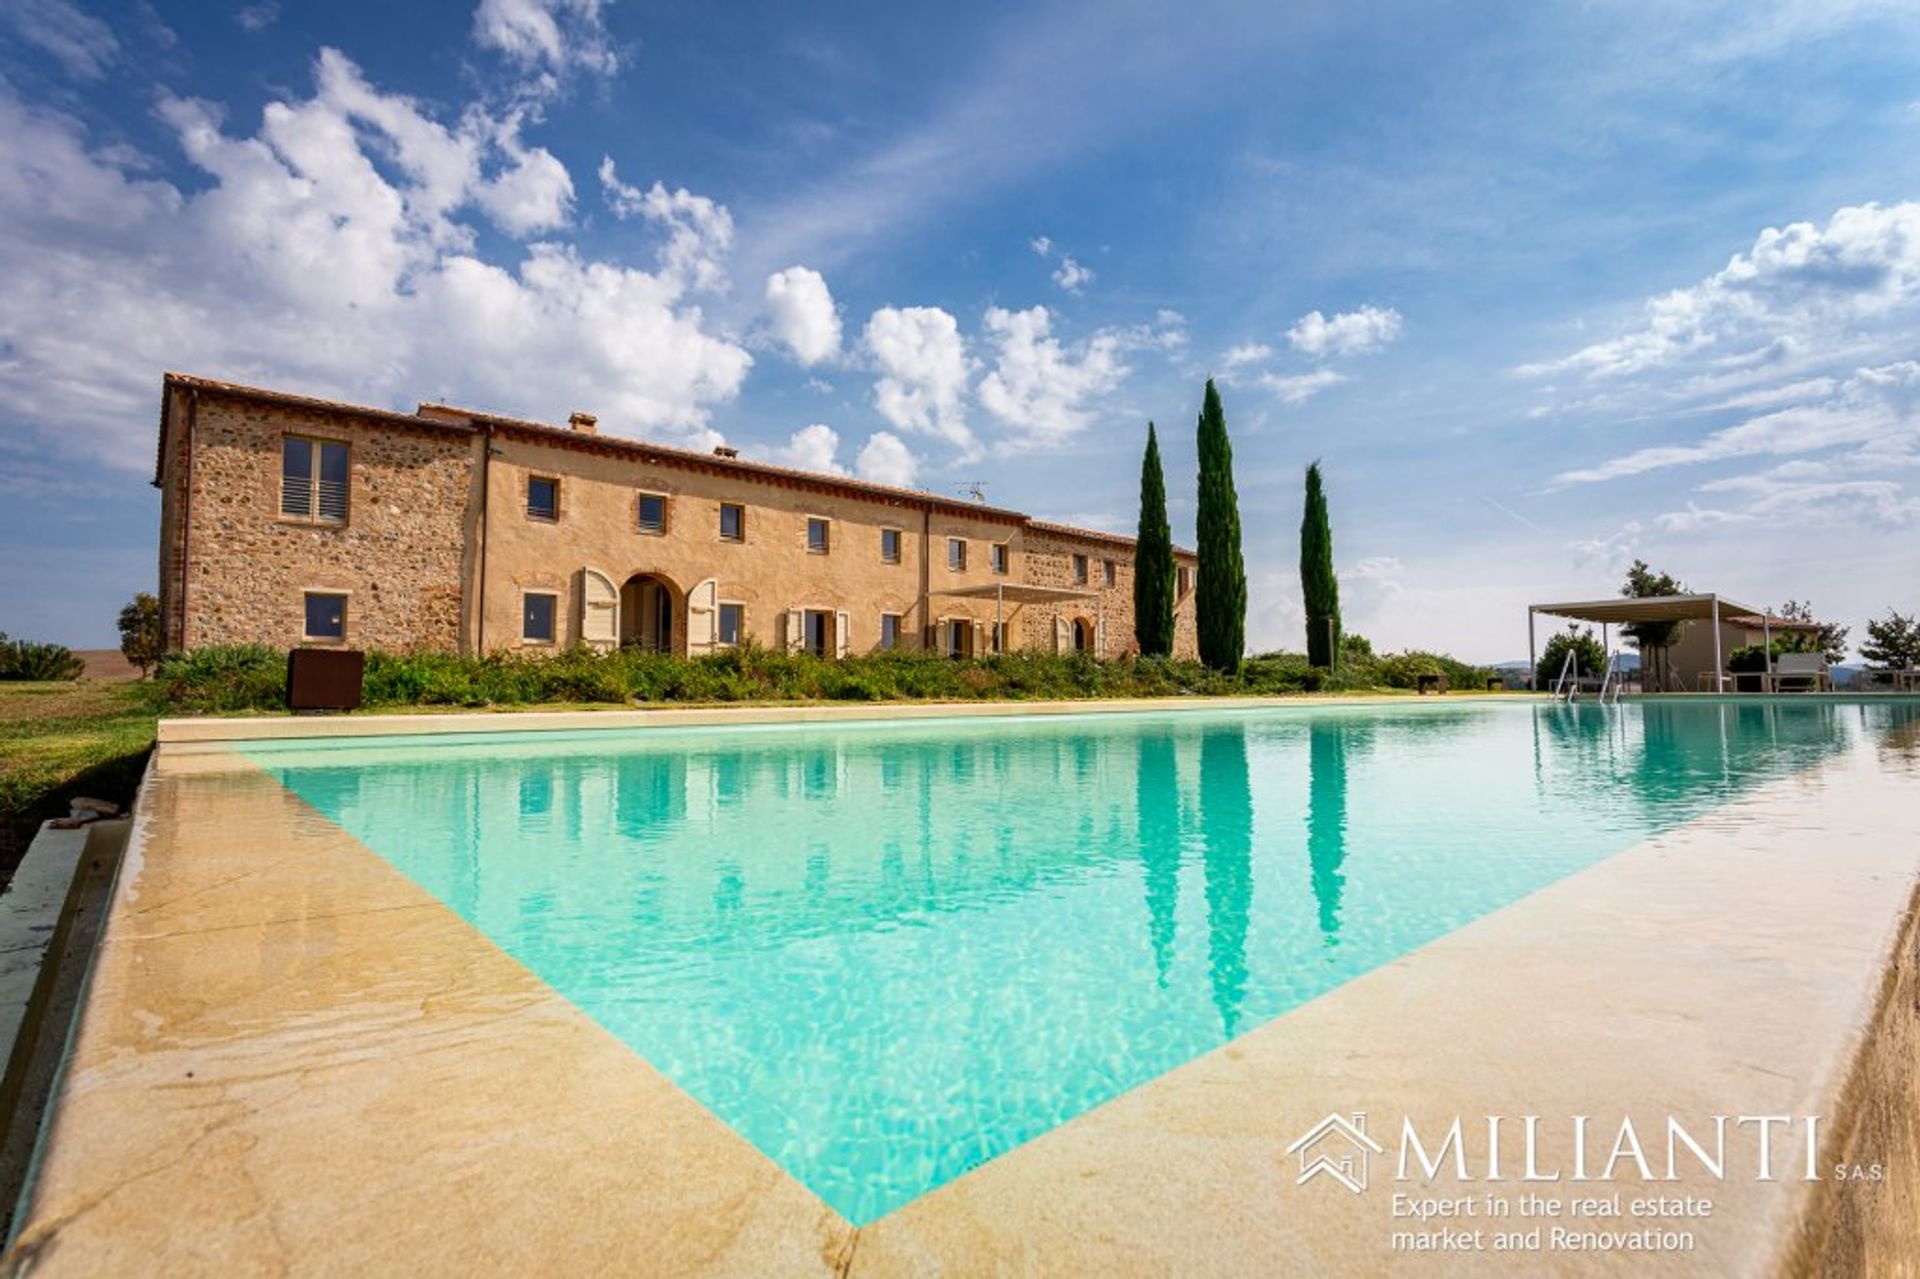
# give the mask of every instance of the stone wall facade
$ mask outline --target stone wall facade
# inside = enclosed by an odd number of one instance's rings
[[[574,644],[644,643],[688,655],[713,648],[723,607],[741,637],[771,648],[797,647],[824,625],[828,652],[854,654],[881,649],[890,623],[895,646],[991,653],[997,609],[1009,648],[1060,651],[1084,644],[1105,658],[1132,652],[1132,539],[1038,523],[1017,512],[606,436],[428,405],[410,416],[171,376],[167,383],[157,481],[162,490],[161,587],[169,648],[241,642],[477,652],[556,650]],[[281,514],[281,449],[288,436],[345,443],[351,476],[344,520]],[[347,596],[345,638],[319,640],[305,633],[305,594],[317,591]],[[1179,599],[1179,655],[1193,656],[1191,590]],[[1094,591],[1089,599],[1021,598],[1030,586]],[[529,505],[534,481],[558,493],[553,514]],[[739,509],[739,537],[723,533],[722,507]],[[809,524],[826,520],[827,548],[809,545]],[[1086,556],[1087,581],[1075,581],[1075,556]],[[554,617],[551,638],[536,633],[546,611]]]
[[[404,429],[377,420],[266,403],[181,387],[169,392],[171,422],[162,463],[162,599],[169,648],[257,642],[284,649],[315,642],[390,650],[461,648],[466,552],[473,519],[475,452],[470,434],[434,428]],[[345,520],[331,522],[281,514],[281,448],[288,435],[345,443],[349,450],[349,490]],[[314,641],[305,634],[305,595],[312,590],[346,595],[345,639]]]

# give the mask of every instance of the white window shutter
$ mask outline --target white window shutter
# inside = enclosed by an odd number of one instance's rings
[[[1072,646],[1071,631],[1071,624],[1066,617],[1056,614],[1055,621],[1055,653],[1064,653],[1070,651]]]
[[[707,578],[690,589],[687,596],[687,644],[689,657],[710,653],[716,648],[718,634],[717,578]]]
[[[844,659],[850,654],[850,621],[848,611],[838,611],[835,615],[835,653],[837,658]]]
[[[1105,657],[1105,626],[1104,615],[1096,620],[1095,632],[1094,653],[1096,657]]]
[[[986,623],[977,620],[972,623],[972,632],[973,646],[971,656],[978,657],[988,654],[990,650],[986,641]]]
[[[805,646],[805,610],[793,609],[786,613],[787,624],[786,647],[789,651],[801,651]]]
[[[579,574],[579,637],[583,644],[602,649],[614,647],[618,640],[619,614],[619,592],[604,573],[590,567],[583,567]]]

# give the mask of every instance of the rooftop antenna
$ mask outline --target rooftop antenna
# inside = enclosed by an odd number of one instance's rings
[[[961,495],[982,504],[987,503],[986,481],[966,481],[957,486],[957,492]]]

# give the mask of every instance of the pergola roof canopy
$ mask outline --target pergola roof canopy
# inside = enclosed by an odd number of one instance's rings
[[[1014,583],[1005,583],[936,590],[930,594],[971,598],[1000,599],[1017,603],[1039,603],[1098,598],[1099,591]]]
[[[1693,620],[1712,620],[1716,614],[1725,622],[1738,617],[1751,617],[1754,624],[1759,624],[1761,611],[1716,594],[1681,594],[1649,597],[1618,597],[1600,600],[1538,604],[1530,605],[1530,612],[1569,618],[1582,621],[1613,624]]]

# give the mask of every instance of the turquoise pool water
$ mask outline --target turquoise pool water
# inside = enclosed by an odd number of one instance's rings
[[[1871,738],[1913,713],[1912,706],[1701,702],[1576,708],[1490,703],[603,732],[255,745],[252,759],[486,934],[854,1222],[862,1223],[1405,952],[1769,779]]]

